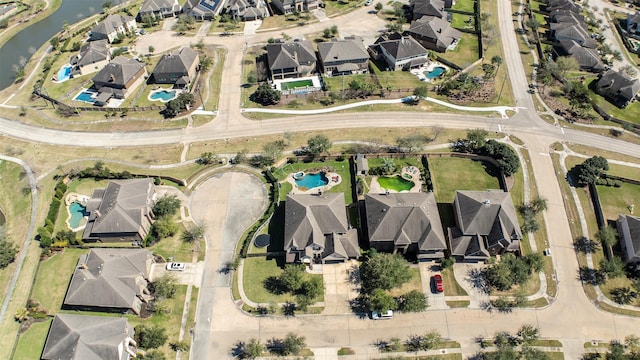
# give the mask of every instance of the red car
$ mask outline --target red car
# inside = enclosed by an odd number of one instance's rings
[[[438,293],[442,293],[443,291],[443,283],[442,276],[439,274],[437,274],[433,276],[434,279],[436,290]]]

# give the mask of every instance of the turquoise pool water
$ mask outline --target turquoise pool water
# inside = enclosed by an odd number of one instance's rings
[[[159,100],[165,102],[166,102],[176,97],[176,91],[172,90],[163,90],[152,93],[149,98],[152,100]]]
[[[74,229],[80,226],[81,221],[84,217],[90,215],[86,212],[86,208],[77,202],[74,202],[69,205],[69,214],[70,212],[69,224],[70,228]]]
[[[446,69],[444,67],[438,66],[433,69],[425,74],[426,78],[432,80],[430,79],[434,79],[442,75]]]
[[[72,67],[69,65],[65,65],[58,71],[57,76],[57,80],[58,82],[62,82],[67,80],[70,78],[71,72]]]
[[[83,91],[77,95],[73,100],[85,102],[92,104],[96,103],[95,102],[95,97],[96,93],[88,91]]]
[[[329,181],[324,172],[319,172],[321,173],[309,174],[304,175],[302,178],[294,180],[299,188],[303,188],[310,189],[327,185]]]

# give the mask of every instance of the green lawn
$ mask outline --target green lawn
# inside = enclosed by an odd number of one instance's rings
[[[78,261],[81,254],[87,253],[87,250],[66,248],[62,253],[59,253],[40,263],[40,265],[32,291],[32,298],[39,301],[42,307],[50,311],[52,314],[56,314],[61,308],[67,288]]]
[[[194,244],[189,243],[182,241],[181,234],[185,227],[181,224],[177,224],[179,228],[178,232],[175,236],[161,240],[149,248],[149,250],[156,254],[163,256],[166,259],[173,257],[175,261],[186,262],[191,262],[193,254]]]
[[[426,289],[422,289],[422,285],[420,272],[419,268],[415,267],[416,268],[412,267],[407,271],[412,275],[409,281],[398,288],[391,289],[389,292],[392,296],[397,297],[401,295],[405,294],[413,290],[423,291]]]
[[[626,183],[622,183],[620,188],[604,186],[597,186],[599,196],[602,207],[603,213],[606,219],[611,221],[616,220],[619,214],[631,214],[627,208],[630,204],[640,205],[640,186]]]
[[[282,90],[288,90],[313,86],[313,84],[312,80],[306,79],[302,79],[304,80],[297,80],[285,82],[281,83],[281,86]]]
[[[623,109],[621,109],[612,104],[603,97],[592,91],[590,91],[590,96],[593,101],[605,111],[610,115],[619,119],[631,122],[632,123],[640,124],[640,102],[633,102]],[[587,85],[589,85],[589,81]]]
[[[457,0],[453,6],[452,5],[452,9],[456,10],[469,12],[473,13],[474,11],[474,5],[475,1],[473,0]]]
[[[244,260],[243,285],[245,293],[250,300],[260,303],[269,303],[273,302],[278,303],[289,301],[295,301],[295,297],[289,294],[276,295],[267,291],[264,286],[264,282],[268,277],[277,276],[283,271],[278,265],[276,258],[256,257],[249,257]],[[306,278],[314,276],[323,276],[321,275],[313,275],[305,273]],[[320,297],[315,299],[315,301],[323,301],[323,294]]]
[[[416,87],[425,85],[425,83],[419,80],[419,78],[413,74],[407,71],[385,71],[384,69],[380,69],[379,65],[383,66],[386,64],[379,64],[374,61],[370,61],[370,65],[374,73],[377,77],[381,87],[385,89],[391,88],[392,89],[413,89]]]
[[[454,13],[452,15],[452,19],[451,26],[458,29],[466,29],[473,30],[475,27],[475,19],[473,16],[464,14]]]
[[[456,280],[452,268],[448,268],[446,269],[442,269],[441,272],[443,280],[443,284],[444,290],[446,296],[468,296],[468,294],[459,284]]]
[[[31,324],[31,325],[27,331],[20,335],[13,358],[15,360],[28,360],[39,359],[42,354],[46,339],[52,319],[48,319],[45,321]]]
[[[429,165],[432,177],[436,199],[440,203],[445,203],[449,204],[453,202],[456,190],[477,190],[500,189],[498,178],[491,174],[495,174],[498,170],[491,164],[486,162],[467,159],[442,156],[444,157],[429,157]]]
[[[341,176],[342,180],[338,185],[332,187],[328,192],[340,192],[344,193],[345,201],[346,205],[353,203],[351,187],[351,176],[349,168],[349,163],[346,159],[343,161],[336,161],[314,162],[306,163],[300,162],[292,164],[287,164],[277,170],[273,173],[275,177],[282,181],[291,173],[302,171],[306,171],[310,169],[326,167],[330,167]],[[291,186],[283,183],[280,193],[281,195],[281,199],[286,199],[286,195]]]
[[[640,180],[640,168],[626,166],[609,163],[609,169],[606,174],[613,175],[633,179]]]
[[[468,33],[462,33],[462,36],[459,41],[455,50],[447,52],[443,54],[439,54],[441,57],[463,68],[465,68],[479,59],[479,49],[478,38],[476,35]]]

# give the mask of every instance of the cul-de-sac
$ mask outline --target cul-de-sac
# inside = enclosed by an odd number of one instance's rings
[[[329,360],[393,359],[608,360],[640,359],[640,0],[1,0],[0,11],[0,360],[131,360],[308,359]]]

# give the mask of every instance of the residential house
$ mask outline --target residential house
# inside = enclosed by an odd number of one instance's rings
[[[636,13],[628,15],[626,21],[626,29],[628,34],[633,37],[640,38],[640,12],[636,12]]]
[[[411,0],[410,3],[412,16],[412,20],[417,20],[425,16],[441,18],[447,19],[447,15],[445,12],[445,0]]]
[[[294,263],[298,262],[313,263],[340,262],[359,257],[359,250],[357,230],[349,225],[343,193],[325,193],[321,194],[288,194],[285,205],[284,249],[287,263]]]
[[[252,21],[265,18],[268,14],[268,11],[264,2],[260,0],[230,0],[226,2],[225,11],[234,19],[245,21]]]
[[[222,11],[222,6],[223,0],[187,0],[183,6],[182,12],[187,14],[199,20],[211,20]]]
[[[620,239],[620,243],[625,261],[631,264],[640,264],[640,218],[632,215],[625,215],[619,214],[617,221],[617,228]]]
[[[305,77],[315,73],[317,60],[315,52],[310,41],[306,40],[301,40],[285,43],[279,43],[267,44],[267,60],[271,80],[279,79]]]
[[[142,21],[143,16],[152,16],[155,18],[162,18],[171,17],[175,16],[181,12],[181,7],[177,0],[145,0],[142,5],[137,16],[138,21]]]
[[[382,37],[378,38],[374,44],[369,47],[369,51],[372,57],[376,60],[384,60],[387,64],[388,69],[393,71],[402,70],[409,70],[416,67],[419,67],[428,62],[428,50],[418,43],[415,39],[410,36],[403,36],[396,33],[386,38]]]
[[[578,14],[582,12],[582,7],[578,4],[572,0],[548,0],[545,10],[548,14],[549,13],[560,10],[569,11]]]
[[[134,339],[134,329],[125,317],[110,317],[67,314],[57,314],[52,321],[41,356],[42,360],[57,360],[61,359],[72,360],[102,360],[106,359],[121,360],[128,360],[136,357],[136,343]]]
[[[632,78],[621,72],[612,70],[610,70],[601,75],[595,85],[595,91],[607,99],[607,100],[620,108],[624,108],[628,106],[631,101],[635,100],[640,90],[640,80]]]
[[[384,252],[395,252],[414,255],[421,260],[425,260],[442,258],[447,247],[445,236],[443,230],[435,197],[432,192],[422,192],[418,193],[403,193],[369,194],[365,195],[366,221],[369,243],[371,247]]]
[[[155,187],[152,179],[147,178],[141,179],[117,180],[110,181],[105,189],[96,189],[87,203],[86,210],[89,215],[82,237],[84,242],[129,242],[140,243],[145,239],[154,220],[154,215],[152,209],[155,199]]]
[[[369,55],[365,49],[360,39],[346,39],[344,40],[325,42],[318,44],[318,52],[320,64],[323,73],[328,76],[357,74],[363,74],[368,73]]]
[[[452,255],[460,261],[485,261],[491,256],[508,252],[516,252],[520,250],[520,243],[522,236],[515,209],[509,193],[501,191],[456,191],[453,207],[456,226],[448,229],[448,235],[449,247]]]
[[[108,16],[101,22],[96,25],[91,31],[90,41],[106,39],[111,43],[117,38],[121,36],[124,36],[128,33],[133,32],[138,28],[134,17],[118,14],[113,14]]]
[[[424,16],[419,19],[412,22],[407,32],[423,46],[428,49],[434,50],[438,52],[444,52],[448,50],[454,50],[463,33],[452,27],[449,22],[444,19],[430,16]]]
[[[369,169],[368,160],[364,154],[358,153],[356,155],[356,174],[365,176],[369,174]]]
[[[84,75],[98,71],[108,64],[111,58],[110,46],[107,39],[102,39],[104,40],[91,41],[82,46],[78,54],[70,58],[70,63],[73,67],[72,73],[75,75]]]
[[[553,45],[553,51],[556,58],[559,56],[568,56],[574,58],[578,63],[581,70],[598,73],[605,70],[605,65],[602,61],[599,55],[595,49],[587,48],[581,46],[573,40],[563,40]]]
[[[102,68],[92,79],[94,88],[98,91],[98,95],[96,105],[105,105],[112,97],[118,99],[124,99],[128,95],[130,90],[135,88],[143,82],[147,74],[144,63],[122,56],[118,56]]]
[[[63,304],[63,309],[69,309],[140,314],[143,310],[143,305],[153,298],[148,289],[148,282],[151,266],[154,261],[152,253],[146,249],[96,248],[80,257],[68,288]]]
[[[571,22],[565,22],[561,23],[549,23],[551,39],[558,42],[568,40],[572,40],[583,47],[594,49],[597,47],[597,41],[593,39],[586,29],[586,25],[582,24],[578,24]]]
[[[322,2],[319,0],[272,0],[271,3],[274,8],[281,14],[299,13],[303,12],[310,11],[317,9]]]
[[[200,60],[198,53],[189,47],[183,47],[177,53],[163,55],[154,69],[148,82],[158,84],[173,84],[179,87],[187,87],[196,77],[196,72],[198,69]]]
[[[578,24],[586,28],[586,20],[584,16],[580,14],[569,11],[561,10],[557,10],[549,13],[548,18],[550,23],[565,23]]]

